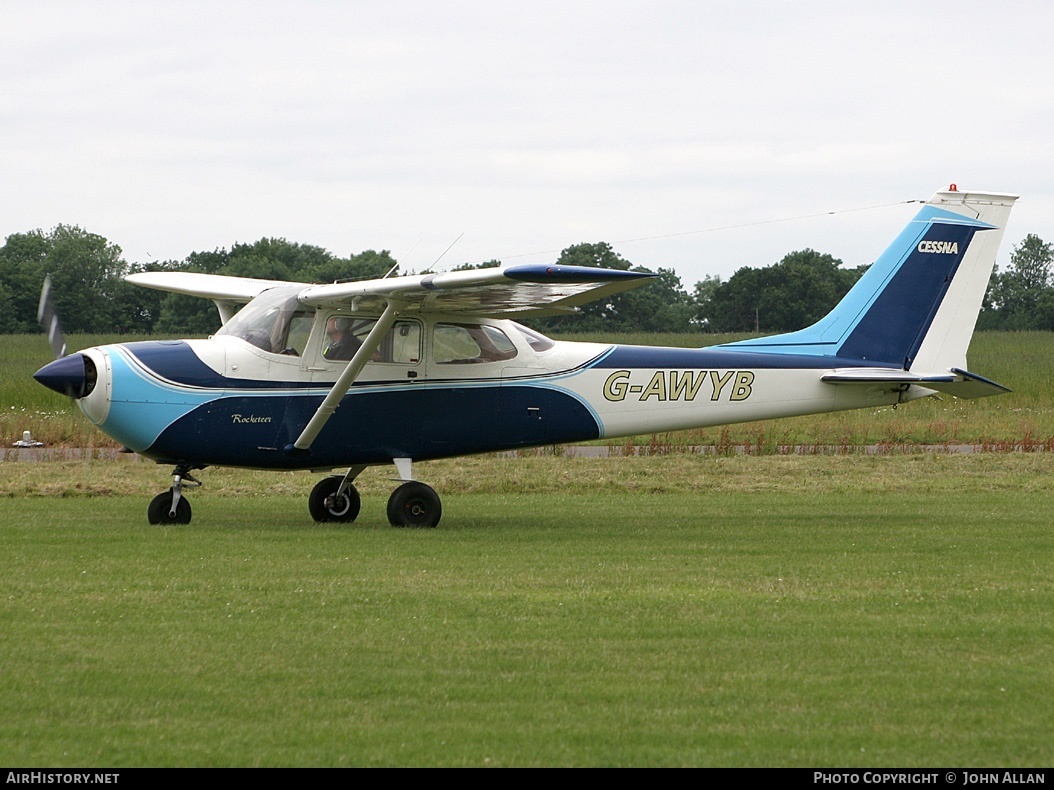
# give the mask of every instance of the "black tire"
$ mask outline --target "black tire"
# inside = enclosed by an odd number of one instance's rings
[[[185,496],[181,496],[177,505],[175,515],[171,515],[173,495],[171,490],[160,494],[151,501],[148,507],[148,520],[151,525],[181,524],[189,524],[192,516],[192,510],[189,502]]]
[[[389,500],[387,508],[388,518],[393,527],[433,528],[437,526],[442,514],[441,502],[437,493],[428,485],[417,482],[407,482],[395,490]]]
[[[341,496],[335,496],[339,488],[343,478],[335,476],[331,476],[323,479],[315,485],[309,496],[309,510],[313,519],[317,522],[338,522],[349,523],[355,520],[359,514],[361,503],[359,494],[354,485],[349,485]],[[326,500],[335,497],[328,505]]]

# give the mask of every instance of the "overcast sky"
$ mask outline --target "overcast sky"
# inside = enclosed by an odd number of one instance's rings
[[[414,270],[429,266],[462,234],[437,268],[469,261],[550,262],[571,243],[607,241],[635,265],[675,268],[687,289],[706,275],[729,276],[741,266],[769,266],[791,251],[811,247],[854,265],[871,262],[918,209],[904,201],[923,199],[948,185],[1021,194],[998,262],[1029,232],[1054,243],[1054,4],[1048,0],[985,2],[730,2],[544,2],[389,0],[382,2],[61,2],[0,2],[4,32],[0,55],[0,236],[74,223],[119,245],[130,262],[173,259],[267,236],[323,247],[339,256],[385,248]]]

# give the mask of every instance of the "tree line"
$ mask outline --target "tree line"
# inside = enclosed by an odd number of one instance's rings
[[[270,237],[208,252],[193,252],[181,261],[144,264],[124,261],[120,247],[77,226],[60,225],[48,232],[37,230],[9,235],[0,251],[0,334],[40,332],[36,315],[44,275],[51,275],[55,304],[67,332],[208,335],[220,327],[217,311],[209,300],[135,287],[124,281],[125,275],[146,270],[186,271],[318,283],[383,276],[397,264],[388,251],[369,250],[342,258],[320,247]],[[792,252],[773,265],[741,268],[726,280],[708,275],[688,292],[673,269],[648,270],[622,257],[606,242],[574,244],[561,252],[556,265],[594,266],[658,274],[649,285],[585,305],[577,314],[538,318],[524,322],[544,332],[778,332],[798,330],[822,318],[861,276],[868,266],[846,268],[839,259],[808,249]],[[1012,250],[1009,267],[993,274],[978,325],[979,329],[1054,330],[1054,246],[1031,234]],[[496,260],[478,266],[499,266]]]

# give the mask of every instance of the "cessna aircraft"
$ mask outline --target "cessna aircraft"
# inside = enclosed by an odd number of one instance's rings
[[[966,369],[966,353],[1015,195],[959,191],[954,185],[935,194],[836,307],[818,323],[800,331],[697,349],[626,346],[551,340],[512,319],[573,311],[581,304],[648,283],[651,274],[584,267],[525,265],[317,285],[182,272],[137,273],[127,278],[140,286],[213,299],[223,327],[209,339],[132,342],[90,348],[47,364],[34,375],[41,384],[72,397],[96,427],[141,456],[174,466],[172,486],[149,503],[148,518],[152,524],[185,524],[192,518],[184,488],[201,484],[191,473],[213,465],[280,470],[346,471],[322,478],[309,495],[309,511],[316,521],[352,522],[361,508],[354,481],[366,467],[393,464],[401,483],[388,500],[388,517],[393,526],[436,527],[442,512],[437,492],[414,477],[413,461],[894,404],[944,392],[964,399],[999,394],[1009,390]]]

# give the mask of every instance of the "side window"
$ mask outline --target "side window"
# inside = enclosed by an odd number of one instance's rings
[[[433,348],[434,358],[437,364],[472,364],[508,360],[516,356],[516,348],[502,330],[490,325],[462,324],[450,324],[443,323],[435,325]]]
[[[347,361],[352,358],[376,323],[376,319],[366,319],[341,316],[332,316],[327,320],[326,335],[323,346],[323,355],[328,361]],[[385,336],[371,358],[371,362],[406,364],[416,364],[420,361],[421,347],[421,325],[413,321],[397,321]]]
[[[312,314],[305,312],[293,314],[290,324],[286,346],[295,351],[297,355],[303,355],[311,330],[314,318]]]
[[[411,321],[398,321],[387,334],[379,349],[381,361],[392,362],[402,364],[417,364],[421,357],[421,325]]]

